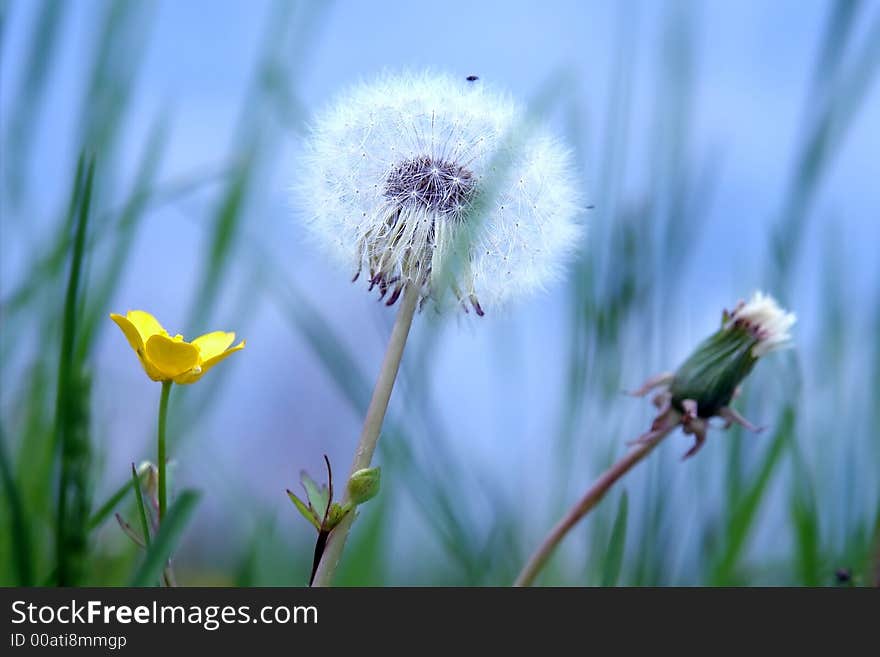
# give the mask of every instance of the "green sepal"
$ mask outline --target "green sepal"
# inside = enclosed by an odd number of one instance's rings
[[[736,327],[728,327],[720,330],[705,340],[677,370],[669,389],[672,395],[672,404],[677,410],[682,411],[682,402],[690,398],[697,402],[698,416],[705,418],[715,416],[723,408],[729,405],[739,385],[751,371],[757,361],[752,351],[759,341],[746,330]]]
[[[334,501],[331,505],[323,524],[323,530],[328,531],[334,529],[351,509],[351,505],[347,504],[343,506]]]

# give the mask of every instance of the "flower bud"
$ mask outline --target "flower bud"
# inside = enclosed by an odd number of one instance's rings
[[[796,320],[795,316],[782,310],[772,298],[757,291],[748,303],[741,302],[732,312],[724,312],[721,328],[699,345],[692,355],[678,368],[669,386],[673,408],[682,413],[686,410],[683,405],[685,400],[696,401],[698,416],[704,418],[713,417],[730,404],[739,385],[751,371],[760,356],[787,345],[790,339],[789,330]]]
[[[380,467],[360,469],[353,473],[348,482],[348,492],[351,503],[355,506],[359,505],[373,498],[379,491],[380,487],[381,471]]]
[[[649,378],[642,387],[631,394],[643,396],[656,389],[661,390],[652,398],[658,411],[650,430],[635,443],[654,442],[677,426],[681,426],[685,434],[695,436],[695,443],[683,458],[691,457],[699,450],[705,441],[710,419],[717,416],[725,420],[725,428],[735,423],[755,432],[762,431],[743,417],[730,405],[741,383],[750,372],[761,356],[788,345],[791,338],[789,330],[796,320],[795,315],[780,308],[774,299],[757,291],[748,303],[740,302],[732,312],[724,312],[720,329],[700,344],[675,373],[665,373]]]

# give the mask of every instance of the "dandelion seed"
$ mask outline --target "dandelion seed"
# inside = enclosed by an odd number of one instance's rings
[[[308,228],[353,272],[355,280],[365,270],[367,283],[392,305],[407,286],[416,286],[424,299],[440,300],[440,271],[447,262],[461,263],[447,283],[460,303],[482,310],[543,287],[559,273],[577,247],[582,230],[575,220],[581,208],[570,154],[543,126],[525,128],[525,112],[506,95],[462,79],[428,73],[387,76],[349,91],[317,119],[306,147],[296,189]],[[493,193],[492,204],[478,203],[481,194]]]

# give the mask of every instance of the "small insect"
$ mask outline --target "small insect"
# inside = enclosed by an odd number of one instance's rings
[[[474,82],[480,79],[479,78],[477,75],[468,75],[465,79],[469,82]]]

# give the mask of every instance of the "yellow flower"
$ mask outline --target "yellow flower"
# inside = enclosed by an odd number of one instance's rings
[[[122,330],[130,345],[135,351],[147,375],[155,381],[173,381],[179,384],[190,384],[196,382],[212,367],[233,353],[244,348],[245,340],[231,348],[236,333],[221,331],[210,332],[187,343],[180,334],[172,337],[150,313],[134,309],[125,315],[111,314],[110,317]]]

